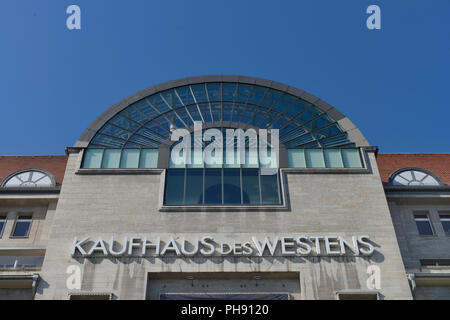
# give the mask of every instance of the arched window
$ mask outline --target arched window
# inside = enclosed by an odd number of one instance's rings
[[[45,171],[37,169],[26,169],[28,170],[23,170],[15,173],[11,175],[5,179],[1,186],[4,187],[23,187],[27,188],[34,187],[55,187],[56,185],[55,181],[52,175]]]
[[[395,172],[390,179],[389,184],[395,186],[437,186],[442,184],[437,177],[430,172],[422,169],[414,168],[405,168]]]

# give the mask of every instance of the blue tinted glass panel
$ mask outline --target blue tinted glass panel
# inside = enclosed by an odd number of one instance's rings
[[[12,236],[15,237],[24,237],[28,236],[29,231],[31,224],[31,217],[23,216],[19,216],[16,222],[14,230]]]
[[[244,84],[239,84],[238,87],[238,95],[236,100],[241,102],[243,103],[247,102],[248,99],[251,91],[252,86]]]
[[[189,105],[195,103],[189,87],[190,86],[185,86],[174,89],[182,101],[184,105]]]
[[[205,204],[222,204],[222,176],[221,169],[205,169]]]
[[[141,111],[143,113],[149,118],[153,118],[159,114],[149,103],[147,100],[148,99],[144,99],[138,102],[133,105],[136,109]]]
[[[207,122],[211,122],[212,120],[211,116],[210,107],[208,103],[203,103],[199,105],[201,113],[206,123]]]
[[[265,204],[280,204],[279,192],[278,183],[278,176],[279,175],[276,174],[272,175],[260,175],[261,187],[261,193],[262,203]]]
[[[242,169],[242,178],[243,200],[243,204],[260,204],[260,199],[259,180],[258,169]]]
[[[171,109],[169,107],[161,98],[160,95],[154,95],[147,98],[148,100],[154,108],[155,108],[161,113],[163,113]]]
[[[326,165],[327,168],[342,168],[344,167],[343,162],[341,155],[340,149],[323,149],[324,153]]]
[[[118,115],[116,116],[109,121],[114,124],[116,124],[115,125],[128,130],[133,131],[137,130],[140,126],[139,124],[132,121],[128,119],[121,116],[122,115]]]
[[[211,109],[213,117],[213,121],[221,121],[221,104],[219,103],[211,103]]]
[[[165,190],[165,204],[170,205],[179,205],[183,204],[184,196],[184,181],[185,171],[184,169],[178,170],[172,170],[168,169],[167,172]]]
[[[347,168],[362,168],[362,164],[360,156],[359,151],[358,149],[342,149],[341,151],[344,162],[344,166]]]
[[[142,149],[141,151],[140,158],[140,162],[139,167],[142,168],[157,168],[158,158],[158,150],[156,149]]]
[[[187,170],[186,179],[186,195],[185,204],[188,205],[203,204],[203,169],[191,169]]]
[[[138,168],[139,164],[140,150],[138,149],[124,149],[123,151],[122,149],[122,154],[120,164],[120,168]]]
[[[189,107],[188,106],[188,110],[195,122],[196,121],[202,121],[202,118],[198,109],[196,105],[194,105]]]
[[[236,84],[234,83],[223,83],[222,86],[222,95],[223,101],[234,101],[236,89]]]
[[[164,99],[167,104],[172,108],[176,108],[182,106],[182,104],[178,98],[177,97],[174,90],[172,89],[170,90],[168,90],[161,93],[161,95]]]
[[[221,101],[220,88],[220,84],[218,83],[208,83],[207,86],[209,101]]]
[[[306,149],[305,152],[306,163],[308,168],[325,168],[325,163],[323,154],[322,149]]]
[[[132,106],[130,106],[122,111],[120,114],[121,115],[128,118],[132,119],[134,121],[141,123],[148,121],[149,118],[145,115]]]
[[[6,223],[6,216],[0,216],[0,237],[2,236],[3,230]]]
[[[254,104],[258,105],[264,96],[264,93],[269,89],[265,88],[256,86],[254,86],[248,102],[252,104]]]
[[[240,175],[240,169],[224,169],[223,173],[224,175],[223,180],[224,178],[224,204],[241,204],[241,198]]]
[[[160,142],[160,143],[165,141],[167,139],[160,136],[160,135],[147,128],[143,127],[144,128],[139,129],[138,133],[152,140],[153,141]]]
[[[223,103],[223,115],[222,117],[223,121],[231,121],[232,105],[232,103]]]
[[[103,126],[99,132],[109,135],[121,138],[122,139],[127,140],[131,137],[132,133],[131,132],[117,127],[110,124],[107,124]]]
[[[102,157],[103,153],[103,149],[86,149],[84,153],[83,168],[100,168],[101,166]]]
[[[102,162],[102,168],[119,168],[119,166],[121,151],[120,149],[105,149]]]
[[[192,85],[191,87],[197,102],[198,103],[203,103],[208,101],[205,89],[205,85],[203,84],[200,84],[196,85]]]
[[[306,162],[305,158],[304,149],[288,149],[287,152],[288,162],[288,166],[291,168],[306,168]]]

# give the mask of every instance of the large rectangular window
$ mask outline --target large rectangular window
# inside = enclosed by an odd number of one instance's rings
[[[19,215],[17,219],[13,230],[12,237],[28,237],[32,221],[32,220],[31,216],[27,215]]]
[[[444,231],[447,235],[450,235],[450,212],[441,213],[441,211],[439,214],[441,223]]]
[[[420,235],[433,235],[433,230],[431,226],[429,218],[427,213],[415,213],[414,215],[414,219],[416,223],[417,228]]]
[[[177,170],[168,170],[166,175],[165,198],[165,203],[169,205],[178,205],[184,203],[184,192],[185,170],[183,169]]]
[[[232,169],[228,168],[220,169],[214,169],[207,168],[203,169],[168,169],[166,177],[165,193],[164,204],[169,205],[272,205],[281,204],[280,193],[279,178],[277,173],[273,175],[261,175],[260,169]]]
[[[201,169],[186,170],[186,193],[185,204],[191,205],[202,204],[203,202],[203,170]]]

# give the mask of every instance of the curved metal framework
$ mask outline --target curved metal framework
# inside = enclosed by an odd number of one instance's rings
[[[122,101],[105,112],[85,131],[75,145],[76,147],[139,148],[154,148],[170,144],[170,134],[173,129],[184,128],[192,131],[194,121],[202,121],[205,127],[227,127],[280,129],[280,142],[287,147],[304,147],[369,146],[368,142],[351,122],[334,108],[317,98],[297,89],[278,83],[261,79],[232,76],[210,76],[189,78],[170,82],[144,90]]]

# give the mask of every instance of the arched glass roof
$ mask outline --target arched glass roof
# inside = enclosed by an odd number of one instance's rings
[[[107,120],[95,134],[90,141],[88,147],[136,148],[157,147],[170,141],[171,129],[182,128],[192,129],[194,121],[201,121],[206,124],[212,124],[216,127],[246,127],[279,129],[280,142],[287,147],[322,147],[351,146],[355,145],[347,133],[338,123],[325,112],[313,104],[289,93],[260,85],[235,82],[206,82],[175,87],[153,93],[127,106]]]

